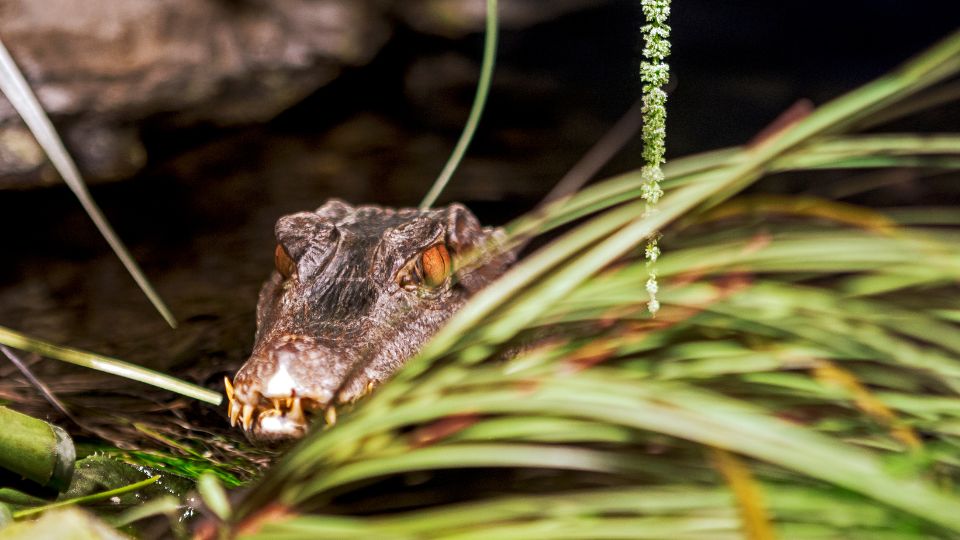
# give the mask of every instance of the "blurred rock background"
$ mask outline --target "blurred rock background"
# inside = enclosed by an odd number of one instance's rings
[[[148,158],[139,131],[147,120],[179,128],[199,125],[232,126],[267,122],[340,76],[345,69],[368,65],[398,29],[411,28],[428,35],[463,37],[484,26],[484,1],[446,0],[293,0],[271,1],[243,0],[134,0],[112,1],[59,0],[5,0],[0,3],[0,36],[8,45],[47,111],[57,122],[89,182],[126,178],[142,169]],[[31,187],[58,182],[35,143],[7,102],[0,100],[0,188]],[[523,28],[599,2],[595,0],[565,0],[549,2],[505,1],[501,19],[505,28]]]

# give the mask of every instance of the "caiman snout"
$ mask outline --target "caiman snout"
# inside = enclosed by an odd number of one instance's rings
[[[346,363],[338,360],[338,356],[309,336],[286,335],[261,344],[236,375],[232,384],[228,378],[225,382],[229,403],[229,414],[232,425],[241,424],[254,440],[266,442],[302,436],[308,425],[308,416],[316,411],[325,411],[329,422],[334,420],[333,398],[343,380]]]

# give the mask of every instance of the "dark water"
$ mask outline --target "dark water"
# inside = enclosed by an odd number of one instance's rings
[[[92,192],[181,323],[176,331],[168,329],[120,266],[66,189],[0,194],[0,233],[4,239],[0,276],[0,324],[58,343],[111,355],[176,374],[219,390],[222,378],[243,362],[252,342],[256,293],[272,267],[273,223],[283,213],[318,207],[327,197],[390,205],[416,205],[442,166],[462,126],[472,95],[480,42],[476,37],[456,42],[401,34],[371,66],[353,71],[266,126],[226,129],[205,127],[174,131],[159,117],[144,126],[151,163],[141,176],[122,184],[98,186]],[[957,6],[947,2],[784,2],[676,2],[673,20],[675,39],[668,142],[672,156],[743,142],[800,97],[822,102],[878,76],[960,24]],[[468,203],[487,223],[502,223],[530,208],[636,98],[638,2],[612,2],[609,7],[578,14],[523,32],[504,32],[494,92],[475,144],[444,198]],[[81,410],[109,410],[162,424],[172,416],[185,428],[223,430],[223,411],[176,401],[137,384],[94,375],[52,362],[35,362],[35,371]],[[46,410],[41,398],[6,365],[0,364],[0,399],[13,399],[38,412]],[[608,174],[639,166],[639,145],[633,142],[607,168]],[[960,125],[956,111],[936,117],[946,130]],[[104,426],[117,419],[103,415]]]

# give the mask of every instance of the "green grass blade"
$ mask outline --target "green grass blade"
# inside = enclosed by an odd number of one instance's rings
[[[451,156],[445,165],[437,179],[418,207],[424,210],[432,206],[451,178],[463,157],[472,139],[480,120],[488,95],[494,69],[498,36],[498,19],[497,0],[486,0],[487,9],[484,50],[480,76],[473,104],[463,131],[457,143]]]
[[[172,328],[176,328],[176,319],[155,290],[91,196],[73,160],[67,151],[48,117],[3,43],[0,40],[0,89],[23,119],[50,160],[112,249],[143,292],[164,319]]]
[[[116,359],[79,350],[55,345],[32,338],[4,327],[0,327],[0,343],[18,349],[33,352],[50,358],[134,380],[218,406],[222,400],[221,394],[188,382],[148,369]]]
[[[50,510],[63,507],[100,501],[109,499],[113,497],[137,491],[142,488],[161,480],[162,477],[158,475],[146,479],[123,487],[89,495],[61,501],[41,506],[24,509],[14,513],[14,518],[19,519]]]

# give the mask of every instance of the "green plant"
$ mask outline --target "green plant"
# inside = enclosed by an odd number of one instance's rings
[[[498,14],[497,0],[486,0],[486,21],[484,49],[481,71],[473,104],[461,135],[451,155],[434,184],[425,196],[420,205],[420,209],[426,209],[432,206],[451,178],[466,152],[478,125],[487,99],[492,79],[496,56],[498,33]]]
[[[643,156],[646,163],[642,170],[643,192],[641,196],[648,204],[647,213],[654,211],[663,193],[661,185],[663,174],[661,167],[665,160],[666,114],[667,95],[663,88],[669,80],[669,66],[664,62],[670,51],[669,33],[671,28],[666,24],[670,11],[670,0],[643,0],[641,4],[647,23],[641,29],[645,43],[643,51],[644,59],[641,64],[640,73],[643,84]],[[649,295],[648,310],[655,315],[661,306],[656,296],[659,288],[654,264],[660,255],[659,238],[655,232],[647,242],[644,252],[649,267],[648,278],[645,287]]]
[[[494,286],[477,295],[391,383],[342,417],[334,429],[314,432],[256,483],[225,526],[262,538],[331,537],[737,538],[747,516],[770,516],[776,531],[788,538],[949,536],[960,532],[955,451],[960,382],[957,283],[960,267],[955,229],[928,226],[917,212],[881,213],[812,197],[735,197],[764,176],[777,171],[857,167],[956,167],[960,141],[956,135],[855,135],[855,129],[960,72],[960,32],[893,73],[817,109],[755,145],[673,160],[664,167],[664,196],[656,212],[646,213],[644,171],[636,171],[592,186],[552,204],[545,215],[512,223],[510,233],[519,238],[578,220],[586,220],[523,261]],[[512,495],[530,487],[504,484],[499,495],[468,497],[466,502],[412,504],[399,514],[394,507],[366,507],[362,516],[332,515],[335,502],[377,480],[416,472],[467,469],[550,469],[566,481],[540,494]],[[648,270],[641,257],[645,240],[662,229],[672,248],[658,260],[658,272],[670,280],[660,293],[664,308],[653,321],[643,311]],[[501,352],[549,328],[552,336],[506,362]],[[731,474],[713,448],[745,458],[750,474]],[[604,488],[582,489],[560,471],[580,471]],[[754,228],[754,217],[788,216]],[[719,486],[728,481],[737,495]]]

